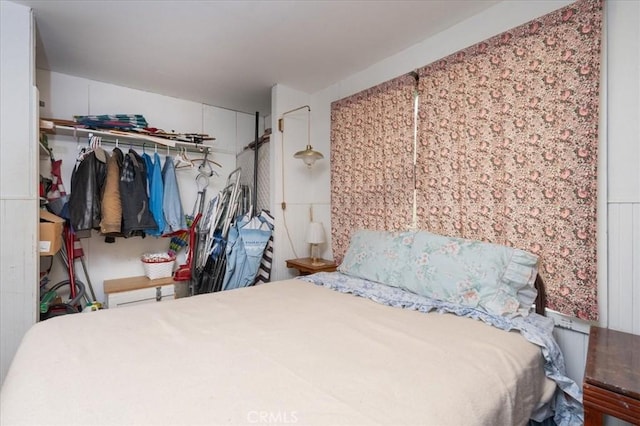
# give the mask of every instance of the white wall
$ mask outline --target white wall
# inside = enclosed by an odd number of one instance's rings
[[[304,240],[306,226],[309,222],[309,210],[313,196],[312,189],[314,169],[309,169],[299,160],[293,158],[294,153],[306,147],[308,135],[307,127],[309,114],[306,108],[284,115],[284,132],[279,132],[277,120],[287,112],[310,104],[308,95],[281,85],[272,87],[271,125],[272,129],[271,144],[271,180],[274,184],[271,189],[271,202],[274,219],[274,247],[272,275],[273,280],[285,279],[295,275],[285,267],[285,259],[308,256],[308,250]],[[287,207],[282,210],[282,203]]]
[[[12,358],[24,334],[36,319],[36,292],[38,287],[37,254],[38,224],[37,155],[38,151],[36,122],[37,114],[37,97],[34,86],[34,27],[30,8],[1,0],[0,5],[0,105],[0,309],[0,384],[4,379]]]
[[[605,313],[601,323],[611,328],[640,335],[640,1],[611,0],[606,3],[607,27],[606,50],[607,54],[606,117],[607,164],[606,168],[607,202],[603,209],[607,222],[606,280],[600,288],[602,296],[599,301]]]
[[[127,113],[144,115],[150,126],[181,132],[204,132],[217,139],[207,143],[213,145],[213,154],[210,158],[221,164],[222,168],[214,168],[219,175],[211,178],[206,193],[208,201],[225,186],[229,173],[236,168],[236,152],[255,138],[255,116],[245,113],[81,78],[37,69],[37,83],[40,90],[40,99],[46,104],[41,110],[41,116],[62,119],[72,119],[73,115]],[[145,274],[138,257],[145,252],[162,252],[168,249],[169,239],[152,237],[117,238],[114,244],[107,244],[97,232],[93,230],[91,238],[81,240],[92,285],[99,301],[104,301],[103,280]],[[48,137],[55,157],[63,161],[63,181],[69,193],[71,189],[71,175],[75,162],[78,147],[87,144],[87,138],[76,141],[73,137],[56,135]],[[196,181],[197,169],[181,169],[177,174],[184,212],[190,214],[193,210],[197,194]],[[55,260],[51,278],[54,283],[67,278],[67,273],[59,261]],[[75,269],[81,281],[87,282],[81,264],[78,260]],[[165,147],[157,147],[163,161],[167,151]],[[202,158],[202,154],[190,153],[189,158]],[[178,261],[184,263],[184,250]],[[146,147],[147,152],[153,152],[154,146]],[[123,151],[129,147],[125,144],[120,144]],[[114,145],[104,145],[110,151]],[[262,122],[259,131],[264,131]],[[41,168],[45,169],[47,160]]]

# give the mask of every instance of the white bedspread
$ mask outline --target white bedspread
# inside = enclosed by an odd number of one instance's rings
[[[550,399],[556,384],[545,378],[541,350],[524,339],[518,331],[506,332],[475,320],[447,314],[423,313],[381,305],[366,299],[336,292],[301,280],[291,280],[171,301],[55,318],[36,324],[26,335],[5,380],[0,397],[0,425],[28,424],[120,424],[184,425],[189,424],[238,424],[363,425],[367,424],[450,425],[524,425],[539,402]]]

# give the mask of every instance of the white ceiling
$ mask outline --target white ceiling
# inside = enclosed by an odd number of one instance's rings
[[[303,1],[198,1],[184,0],[146,1],[13,0],[34,9],[38,31],[37,67],[49,70],[247,112],[270,113],[270,87],[278,83],[306,93],[314,93],[465,19],[495,4],[498,0],[352,1],[347,0]]]

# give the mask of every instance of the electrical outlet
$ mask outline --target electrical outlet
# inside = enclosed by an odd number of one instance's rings
[[[556,327],[567,329],[585,334],[589,334],[591,324],[589,322],[582,320],[578,318],[570,317],[561,313],[547,309],[546,312],[548,317],[552,319]]]
[[[573,329],[573,322],[570,318],[560,317],[561,318],[556,318],[554,322],[557,326],[569,329]]]

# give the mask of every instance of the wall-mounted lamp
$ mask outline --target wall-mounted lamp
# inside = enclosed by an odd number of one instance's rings
[[[324,264],[322,263],[324,262],[318,261],[317,250],[319,244],[323,244],[325,241],[325,233],[323,225],[321,222],[311,222],[307,231],[306,242],[311,245],[311,254],[312,260],[311,264],[315,266]]]
[[[322,159],[324,158],[323,154],[313,149],[310,143],[310,134],[311,136],[310,127],[310,107],[307,105],[288,111],[282,114],[282,118],[278,119],[278,128],[280,132],[284,132],[284,118],[286,114],[292,113],[305,108],[308,110],[308,121],[307,144],[305,150],[299,151],[294,154],[294,158],[301,159],[309,168],[314,164],[316,160]]]
[[[281,206],[283,213],[282,217],[284,228],[292,250],[296,258],[298,257],[288,229],[285,211],[287,206],[285,200],[285,172],[284,149],[285,142],[284,129],[284,119],[286,115],[307,108],[307,141],[306,150],[295,152],[294,158],[302,159],[309,169],[314,164],[316,160],[324,158],[322,154],[314,150],[310,143],[310,124],[311,120],[310,113],[310,108],[307,104],[303,106],[293,109],[282,114],[282,118],[278,118],[278,129],[282,134],[281,152],[282,182],[282,195],[283,199]],[[320,244],[324,242],[324,230],[320,224],[322,235],[322,242],[310,242],[313,253],[314,245]],[[315,241],[319,238],[317,233],[307,235],[309,241],[310,237]],[[317,232],[317,227],[314,225],[309,229],[314,228]]]
[[[317,151],[313,150],[311,145],[308,144],[305,150],[296,152],[294,155],[294,158],[301,159],[309,168],[314,164],[316,160],[323,159],[323,154]]]

